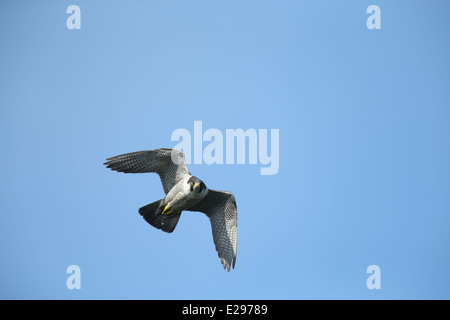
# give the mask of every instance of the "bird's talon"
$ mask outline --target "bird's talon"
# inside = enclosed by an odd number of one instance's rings
[[[164,210],[162,212],[163,216],[165,214],[170,214],[171,212],[170,208],[169,210],[168,207],[169,206],[165,206]]]

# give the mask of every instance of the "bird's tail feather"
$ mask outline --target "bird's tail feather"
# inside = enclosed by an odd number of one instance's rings
[[[174,230],[177,224],[180,217],[181,213],[162,214],[162,211],[160,207],[161,199],[140,208],[139,211],[140,215],[151,225],[156,228],[164,231],[170,233]]]

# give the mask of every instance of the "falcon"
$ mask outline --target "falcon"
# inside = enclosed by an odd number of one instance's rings
[[[214,244],[224,269],[230,272],[230,267],[235,267],[237,248],[237,208],[235,198],[231,192],[208,189],[203,181],[189,173],[186,163],[184,153],[180,150],[164,148],[128,153],[108,158],[104,165],[114,171],[126,173],[158,173],[165,193],[165,197],[140,208],[139,213],[149,224],[156,228],[169,233],[173,232],[180,218],[182,211],[196,211],[204,213],[210,220]]]

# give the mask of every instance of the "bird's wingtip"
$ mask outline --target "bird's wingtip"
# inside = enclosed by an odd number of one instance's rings
[[[229,271],[230,273],[230,270],[235,268],[235,258],[232,259],[231,262],[226,261],[224,258],[221,258],[221,262],[225,271],[226,269],[228,273]]]

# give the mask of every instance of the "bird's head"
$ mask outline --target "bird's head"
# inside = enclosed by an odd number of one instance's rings
[[[187,182],[190,186],[190,190],[193,191],[200,193],[205,190],[207,190],[207,188],[203,181],[194,176],[191,176]]]

